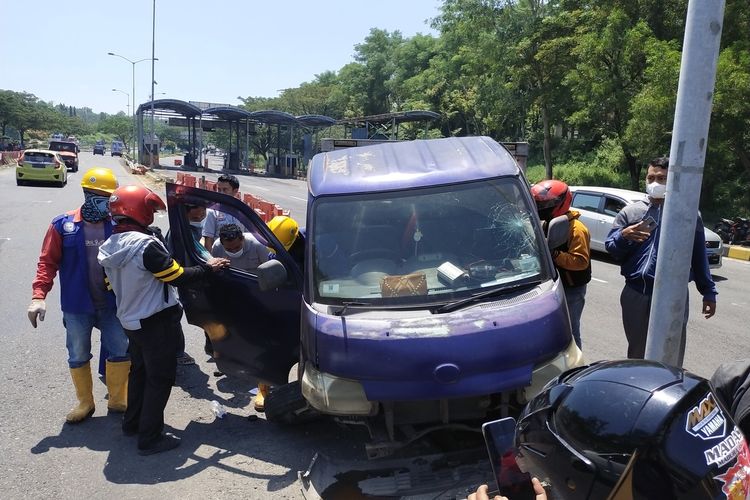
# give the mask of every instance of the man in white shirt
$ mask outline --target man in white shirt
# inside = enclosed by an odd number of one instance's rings
[[[217,209],[208,209],[203,224],[202,231],[202,235],[204,239],[204,246],[211,253],[214,244],[218,237],[221,226],[228,224],[235,224],[242,228],[244,227],[236,217]],[[236,176],[227,174],[222,174],[217,181],[217,192],[231,196],[236,197],[239,190],[239,182]]]

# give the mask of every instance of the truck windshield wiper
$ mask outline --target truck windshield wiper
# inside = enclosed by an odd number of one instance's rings
[[[454,311],[466,305],[482,301],[483,299],[507,294],[521,289],[539,285],[542,281],[537,279],[530,281],[525,281],[473,294],[472,296],[447,303],[433,310],[433,313],[440,314]]]
[[[344,316],[347,310],[350,306],[364,306],[368,305],[367,303],[355,301],[346,301],[342,302],[342,308],[337,311],[333,312],[334,315],[340,316]]]

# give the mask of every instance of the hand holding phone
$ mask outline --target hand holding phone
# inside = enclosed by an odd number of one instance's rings
[[[637,228],[640,231],[651,233],[658,225],[656,221],[652,216],[648,216],[640,222]]]
[[[536,496],[529,474],[521,471],[516,462],[516,450],[514,445],[516,421],[509,417],[483,424],[482,430],[496,481],[497,488],[500,494],[514,500],[534,500]]]

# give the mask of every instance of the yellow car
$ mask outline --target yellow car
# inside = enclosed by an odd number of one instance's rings
[[[44,149],[26,149],[19,157],[17,161],[16,174],[17,185],[22,185],[31,182],[48,182],[53,183],[59,187],[64,187],[67,182],[67,168],[63,160],[57,152]]]

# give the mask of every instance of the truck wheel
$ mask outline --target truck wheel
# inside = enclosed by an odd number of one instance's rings
[[[301,386],[299,381],[294,381],[284,385],[274,387],[265,399],[265,412],[266,420],[270,422],[282,424],[300,424],[311,420],[319,415],[307,402],[304,398],[301,392]]]

